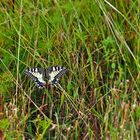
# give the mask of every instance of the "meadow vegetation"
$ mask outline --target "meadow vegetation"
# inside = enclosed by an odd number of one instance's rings
[[[0,139],[5,138],[6,140],[17,139],[36,139],[41,140],[45,139],[50,140],[55,139],[62,140],[60,139],[98,140],[102,139],[115,140],[140,140],[140,47],[140,2],[137,0],[115,0],[75,0],[23,0],[2,0],[0,3]],[[36,87],[35,83],[25,76],[24,72],[27,67],[42,67],[46,68],[54,65],[63,65],[69,69],[69,73],[61,79],[60,84],[63,90],[60,90],[60,87],[49,87],[40,90]]]

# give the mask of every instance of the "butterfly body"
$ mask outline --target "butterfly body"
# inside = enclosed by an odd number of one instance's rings
[[[46,86],[46,82],[45,79],[47,79],[49,84],[53,85],[54,87],[59,81],[59,80],[62,76],[64,74],[68,71],[68,69],[62,66],[53,66],[46,69],[40,68],[29,68],[25,70],[25,74],[30,77],[34,82],[35,80],[35,82],[39,88],[42,88]]]

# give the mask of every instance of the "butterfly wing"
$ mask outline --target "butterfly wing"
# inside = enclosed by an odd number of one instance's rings
[[[46,84],[46,82],[44,80],[44,69],[40,68],[29,68],[25,70],[25,74],[30,77],[33,81],[36,81],[34,82],[38,85],[36,86],[39,86],[39,88],[43,88]]]
[[[60,79],[63,75],[64,74],[68,71],[68,69],[62,66],[51,66],[53,67],[49,67],[46,71],[46,77],[49,81],[49,83],[53,84],[51,85],[56,85]]]

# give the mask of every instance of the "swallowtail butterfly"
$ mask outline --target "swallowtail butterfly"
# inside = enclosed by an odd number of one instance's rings
[[[69,71],[68,70],[68,69],[62,66],[53,66],[46,69],[42,68],[29,68],[25,70],[25,74],[30,77],[34,82],[35,80],[35,82],[39,88],[42,88],[46,86],[46,82],[45,80],[47,79],[49,84],[53,85],[55,86],[63,75],[64,74]]]

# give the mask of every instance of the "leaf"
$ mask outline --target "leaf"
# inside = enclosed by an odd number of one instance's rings
[[[4,119],[0,120],[0,129],[2,129],[6,131],[10,124],[9,120],[7,119]]]
[[[60,107],[60,109],[64,101],[65,95],[64,97],[64,93],[62,93],[61,98]]]

